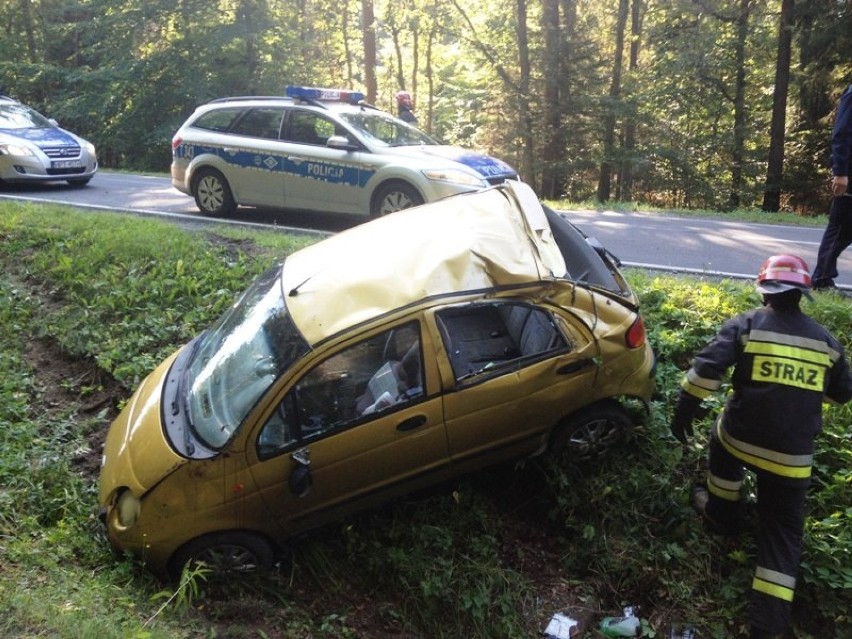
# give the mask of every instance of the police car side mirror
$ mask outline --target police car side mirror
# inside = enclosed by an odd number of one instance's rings
[[[328,147],[343,150],[356,150],[358,146],[350,141],[347,137],[335,135],[329,137],[326,143]]]

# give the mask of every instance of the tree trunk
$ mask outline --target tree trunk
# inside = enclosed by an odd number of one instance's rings
[[[621,96],[621,84],[624,50],[624,38],[630,0],[619,0],[619,10],[616,31],[616,44],[615,53],[608,105],[604,121],[604,138],[603,159],[601,164],[597,195],[599,201],[604,202],[610,199],[612,174],[612,163],[615,147],[616,106]]]
[[[542,174],[540,194],[543,198],[555,199],[563,195],[563,176],[559,166],[564,150],[564,135],[561,125],[562,106],[559,92],[567,85],[566,79],[562,77],[561,34],[560,23],[559,0],[542,0],[542,22],[545,43],[544,58],[544,143],[542,151]]]
[[[364,80],[366,92],[366,99],[368,103],[375,104],[377,97],[377,81],[376,74],[377,56],[375,22],[373,0],[361,0],[362,12],[362,28],[364,52]]]
[[[520,74],[517,101],[517,108],[520,116],[522,143],[522,164],[520,171],[522,178],[530,184],[535,184],[535,172],[533,140],[533,120],[530,105],[530,89],[531,67],[528,42],[527,17],[527,0],[516,0],[517,18],[517,34]]]
[[[783,178],[787,99],[790,76],[792,30],[792,23],[794,8],[794,0],[782,0],[775,74],[775,82],[767,173],[762,210],[769,212],[777,212],[780,208],[782,177]]]
[[[20,5],[22,16],[23,25],[25,30],[27,47],[28,61],[34,64],[38,62],[38,53],[35,34],[35,28],[32,13],[30,0],[21,0]]]
[[[733,210],[740,205],[743,186],[743,177],[746,131],[746,110],[745,99],[746,77],[746,43],[748,35],[748,25],[752,0],[740,0],[740,10],[736,21],[737,27],[737,36],[735,46],[736,68],[736,81],[734,103],[734,124],[731,175],[731,183],[728,207]]]
[[[624,130],[624,156],[619,183],[620,187],[620,199],[628,202],[633,201],[633,184],[634,176],[633,172],[636,144],[636,124],[633,112],[625,119]],[[642,0],[633,0],[631,12],[631,36],[629,60],[628,66],[630,72],[635,72],[638,67],[639,52],[641,37],[641,10]]]

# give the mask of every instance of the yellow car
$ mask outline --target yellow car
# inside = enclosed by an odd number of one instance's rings
[[[568,221],[540,204],[529,187],[517,181],[507,184],[394,213],[298,251],[257,279],[217,323],[165,361],[145,379],[111,427],[105,445],[100,480],[99,506],[113,547],[139,557],[152,572],[163,577],[176,577],[187,561],[203,561],[218,571],[247,570],[273,565],[292,537],[395,496],[507,459],[554,452],[569,462],[600,454],[619,440],[632,425],[622,402],[631,397],[647,404],[654,389],[654,361],[635,297],[613,263]]]

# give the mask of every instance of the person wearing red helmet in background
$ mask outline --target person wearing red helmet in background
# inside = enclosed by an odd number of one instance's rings
[[[417,118],[413,111],[413,100],[411,94],[405,90],[397,92],[396,96],[399,118],[412,125],[417,125]]]
[[[805,500],[811,474],[815,439],[822,427],[822,401],[844,403],[852,399],[852,376],[841,344],[828,330],[800,310],[801,296],[810,296],[811,280],[806,262],[795,255],[778,255],[768,258],[761,267],[756,282],[757,291],[763,295],[763,306],[728,319],[711,342],[697,354],[684,380],[671,423],[672,434],[686,445],[702,400],[720,388],[724,374],[732,367],[731,392],[710,433],[707,481],[693,487],[692,504],[703,517],[708,528],[718,534],[737,534],[740,520],[739,503],[745,468],[755,473],[757,479],[758,549],[757,566],[752,585],[749,613],[751,639],[781,638],[789,622],[802,544]]]

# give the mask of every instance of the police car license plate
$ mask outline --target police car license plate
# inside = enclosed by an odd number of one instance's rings
[[[59,160],[57,161],[52,161],[52,168],[56,169],[73,168],[82,168],[82,160]]]

